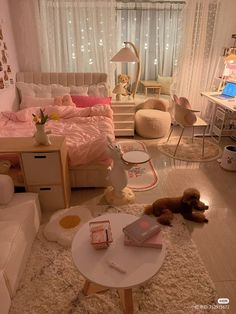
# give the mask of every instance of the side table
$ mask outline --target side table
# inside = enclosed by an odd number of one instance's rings
[[[148,89],[152,89],[157,90],[158,97],[160,97],[161,89],[161,84],[157,83],[157,81],[149,80],[145,81],[141,81],[141,83],[144,87],[145,94],[146,98],[147,96]]]
[[[161,249],[133,247],[124,245],[124,236],[122,228],[139,218],[133,215],[117,213],[119,214],[106,214],[95,218],[91,221],[109,220],[111,225],[113,241],[108,249],[95,250],[90,243],[89,222],[82,226],[75,236],[72,243],[72,257],[75,265],[80,273],[84,276],[86,280],[83,291],[85,295],[98,292],[112,288],[117,289],[119,293],[125,314],[133,314],[133,307],[132,288],[141,284],[147,281],[151,278],[158,272],[162,265],[165,257],[165,244]],[[114,262],[124,269],[125,274],[109,266],[109,262]]]

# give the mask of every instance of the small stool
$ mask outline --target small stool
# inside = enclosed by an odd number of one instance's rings
[[[141,81],[141,83],[144,87],[145,95],[147,97],[148,88],[149,89],[157,90],[158,95],[160,98],[161,88],[161,84],[157,83],[157,81],[149,80],[147,81]]]
[[[171,117],[169,112],[159,111],[161,110],[147,109],[142,109],[138,111],[137,111],[135,115],[135,126],[137,134],[138,134],[143,137],[150,138],[156,138],[163,137],[167,135],[169,131],[171,123]]]

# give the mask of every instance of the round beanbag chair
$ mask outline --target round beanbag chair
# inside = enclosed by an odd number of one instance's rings
[[[135,115],[135,126],[137,134],[143,137],[148,138],[156,138],[163,137],[167,135],[169,131],[171,123],[171,117],[169,112],[159,111],[161,110],[147,109],[142,109],[138,111],[137,111]]]
[[[14,186],[12,178],[9,176],[4,174],[0,174],[0,203],[1,205],[5,205],[9,203],[11,200],[14,194]]]

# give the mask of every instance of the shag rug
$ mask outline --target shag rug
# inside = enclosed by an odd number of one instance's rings
[[[54,242],[48,242],[42,235],[43,226],[42,225],[33,246],[29,260],[17,293],[12,302],[10,314],[77,314],[106,314],[110,313],[121,314],[122,310],[118,293],[114,290],[88,296],[83,295],[82,290],[85,280],[78,272],[72,261],[71,251],[66,249]],[[198,313],[198,305],[217,305],[215,288],[208,274],[186,227],[184,219],[179,215],[175,215],[172,228],[163,226],[163,234],[167,249],[165,260],[159,272],[147,282],[133,289],[134,313],[143,314],[163,313],[167,314],[187,314]],[[101,212],[122,212],[140,216],[145,205],[136,204],[113,208],[108,206],[101,206]],[[141,249],[145,255],[145,248]]]
[[[129,171],[128,169],[128,187],[134,191],[144,191],[149,190],[153,188],[157,185],[159,180],[158,175],[151,160],[147,162],[142,164],[138,164],[130,169]],[[133,141],[119,141],[118,143],[121,147],[124,153],[125,152],[131,151],[135,150],[138,150],[147,152],[147,149],[144,143],[137,141],[131,140]]]
[[[158,149],[163,153],[173,158],[185,161],[198,162],[205,162],[212,161],[219,158],[221,156],[222,152],[219,146],[211,141],[205,138],[204,152],[204,156],[202,158],[202,137],[195,137],[192,144],[192,137],[182,137],[181,141],[178,148],[175,156],[173,156],[179,137],[171,137],[169,141],[158,145]]]

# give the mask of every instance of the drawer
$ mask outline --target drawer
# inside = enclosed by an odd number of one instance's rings
[[[125,105],[119,104],[121,105],[111,105],[111,109],[112,108],[114,114],[117,113],[134,113],[135,109],[134,111],[134,106],[132,105],[133,106],[129,105]]]
[[[134,136],[134,129],[116,129],[114,132],[114,133],[116,137],[123,136]]]
[[[114,126],[115,130],[118,129],[134,129],[134,121],[114,121]]]
[[[27,185],[42,184],[54,184],[61,183],[61,169],[60,156],[58,152],[43,153],[21,153],[24,170],[25,178]]]
[[[65,205],[63,187],[60,185],[43,185],[39,186],[28,186],[28,190],[27,191],[31,192],[38,193],[39,197],[40,204],[43,210],[53,211],[54,210],[61,209],[65,208]]]
[[[132,113],[114,113],[113,118],[114,121],[133,121],[134,119],[134,114]]]

